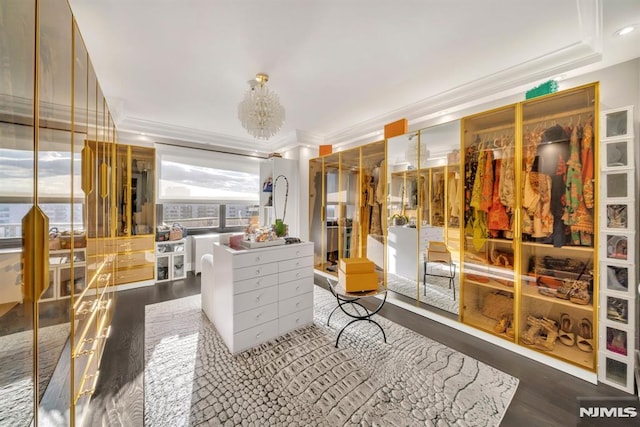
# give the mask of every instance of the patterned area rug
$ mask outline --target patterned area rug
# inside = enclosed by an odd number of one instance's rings
[[[339,310],[332,316],[330,327],[325,326],[327,317],[336,304],[335,298],[326,290],[314,287],[315,323],[251,350],[232,356],[200,307],[200,295],[147,306],[145,325],[145,426],[250,425],[323,426],[366,425],[405,426],[411,425],[460,426],[498,426],[517,388],[517,379],[378,316],[389,342],[384,344],[379,329],[366,322],[358,322],[348,328],[342,336],[337,350],[334,346],[339,329],[350,320]]]
[[[24,331],[0,337],[0,426],[22,426],[27,425],[33,420],[33,395],[34,391],[33,374],[33,331]],[[40,353],[39,354],[39,393],[41,398],[57,364],[64,345],[69,337],[70,329],[70,323],[66,323],[58,325],[41,328],[38,335]]]
[[[454,281],[456,299],[453,298],[453,290],[449,288],[449,279],[431,276],[427,276],[426,295],[425,294],[425,286],[420,282],[419,293],[419,301],[457,315],[459,314],[459,281],[457,275]],[[415,299],[418,291],[416,281],[397,275],[387,273],[387,288],[397,293],[401,294],[410,298]],[[448,272],[435,270],[434,274],[445,274]]]

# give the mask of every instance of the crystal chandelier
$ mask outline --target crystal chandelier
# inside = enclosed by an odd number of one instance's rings
[[[254,80],[249,81],[250,88],[246,93],[243,99],[238,106],[238,116],[242,125],[250,134],[256,138],[266,140],[275,135],[280,129],[285,119],[285,110],[280,104],[278,95],[267,88],[266,84],[269,78],[267,74],[259,73]]]

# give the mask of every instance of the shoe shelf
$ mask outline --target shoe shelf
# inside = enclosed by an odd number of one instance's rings
[[[526,286],[522,286],[522,297],[530,298],[542,301],[548,303],[580,310],[589,311],[593,312],[594,308],[592,303],[586,304],[580,304],[574,303],[569,300],[553,297],[543,295],[538,292],[538,288],[535,286],[524,285]]]
[[[476,328],[488,333],[513,342],[514,338],[509,337],[504,333],[499,333],[495,332],[494,328],[499,321],[488,317],[482,314],[482,312],[477,309],[464,309],[464,323],[471,324]]]
[[[550,249],[553,251],[567,251],[567,250],[580,252],[593,253],[594,249],[593,247],[583,246],[575,246],[567,245],[560,247],[554,247],[553,245],[544,243],[534,242],[522,242],[522,247],[538,247],[546,249],[544,250]]]
[[[637,190],[635,186],[635,158],[634,147],[638,145],[633,133],[633,106],[603,111],[600,115],[601,130],[600,137],[600,188],[601,200],[599,212],[600,220],[599,271],[600,279],[598,339],[599,359],[598,380],[629,393],[634,393],[634,373],[638,368],[638,361],[636,357],[638,339],[637,300],[636,287],[638,271],[636,248],[638,247],[636,225]]]
[[[575,345],[571,346],[565,345],[556,340],[551,351],[541,349],[535,345],[531,345],[523,343],[519,343],[523,346],[540,352],[544,354],[564,361],[568,361],[585,369],[592,370],[594,365],[594,360],[595,352],[586,352],[579,349]]]
[[[480,286],[507,292],[513,293],[514,291],[513,287],[506,286],[494,280],[490,279],[486,282],[482,282],[468,278],[466,275],[464,281],[468,284]]]

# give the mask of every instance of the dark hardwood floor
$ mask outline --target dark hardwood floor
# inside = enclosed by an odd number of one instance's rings
[[[386,304],[380,314],[393,321],[518,378],[520,382],[514,398],[503,420],[502,426],[556,426],[563,427],[577,425],[578,397],[595,396],[630,396],[625,393],[605,385],[594,385],[504,349],[391,304]],[[107,341],[101,365],[99,381],[88,412],[85,425],[92,426],[140,426],[144,424],[143,397],[144,347],[144,309],[145,305],[193,295],[200,293],[200,277],[189,273],[188,279],[116,293],[116,306],[112,321],[112,332]],[[317,285],[324,287],[324,279],[316,278]]]

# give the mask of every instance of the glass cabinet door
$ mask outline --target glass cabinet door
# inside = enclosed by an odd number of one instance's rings
[[[594,281],[596,265],[597,216],[596,212],[598,180],[595,171],[596,145],[594,139],[596,132],[596,87],[592,85],[523,103],[523,140],[521,214],[522,249],[521,256],[521,284],[520,343],[591,370],[595,370],[597,322],[594,305],[595,297]]]
[[[361,190],[358,239],[361,246],[360,257],[365,257],[373,261],[377,269],[385,269],[384,245],[387,228],[386,214],[386,192],[387,186],[386,159],[386,141],[378,141],[361,147],[361,167],[362,185]]]
[[[324,226],[323,222],[324,214],[323,168],[323,158],[314,158],[309,161],[309,240],[314,242],[314,268],[322,270],[325,257],[324,252]]]
[[[172,278],[173,280],[182,278],[186,277],[185,262],[185,257],[184,253],[176,252],[172,257]]]
[[[373,196],[373,187],[371,182],[362,183],[362,177],[360,167],[360,148],[348,150],[340,153],[340,187],[339,222],[338,220],[340,248],[339,258],[355,258],[359,256],[360,250],[359,246],[360,232],[360,219],[369,205],[368,199],[369,195]],[[365,185],[364,190],[360,191],[363,185]]]
[[[131,220],[130,229],[132,235],[147,235],[152,234],[155,226],[155,207],[154,203],[155,169],[155,151],[150,148],[131,146],[130,163],[130,194]]]
[[[117,236],[128,236],[130,228],[130,216],[131,192],[129,174],[129,158],[128,147],[124,145],[116,145],[116,181],[115,185],[117,214]]]
[[[516,182],[515,143],[516,106],[511,106],[463,119],[462,128],[464,150],[462,158],[464,167],[462,179],[464,187],[463,212],[464,229],[463,238],[461,276],[462,322],[509,340],[515,339],[514,305],[514,269],[518,245],[514,243],[515,230],[517,186]]]
[[[339,178],[340,166],[339,153],[335,153],[324,157],[324,163],[323,167],[324,171],[324,185],[323,183],[325,205],[324,206],[324,239],[325,244],[323,256],[323,271],[332,273],[337,275],[337,267],[339,256],[339,236],[338,221],[340,216],[339,207],[340,198],[339,195]]]
[[[2,74],[9,78],[11,84],[0,83],[0,110],[7,112],[0,121],[0,181],[12,184],[0,186],[0,196],[10,204],[1,203],[4,209],[14,209],[16,218],[3,226],[3,238],[13,238],[16,243],[13,251],[0,254],[0,266],[3,272],[0,276],[0,282],[4,290],[0,299],[0,338],[4,343],[3,353],[13,356],[4,358],[0,372],[4,389],[17,392],[3,392],[0,401],[0,417],[6,425],[29,425],[33,420],[36,395],[34,384],[38,381],[34,370],[35,328],[32,314],[37,302],[33,290],[33,281],[25,283],[25,274],[33,277],[33,267],[25,266],[23,261],[28,255],[28,249],[19,243],[22,236],[32,236],[35,230],[33,225],[26,222],[26,216],[34,204],[35,175],[33,166],[35,137],[33,112],[34,102],[34,75],[35,39],[34,32],[29,30],[35,27],[35,0],[4,2],[0,3],[0,45],[3,53]],[[47,292],[52,289],[49,275]],[[18,326],[15,321],[16,317],[22,320]]]

